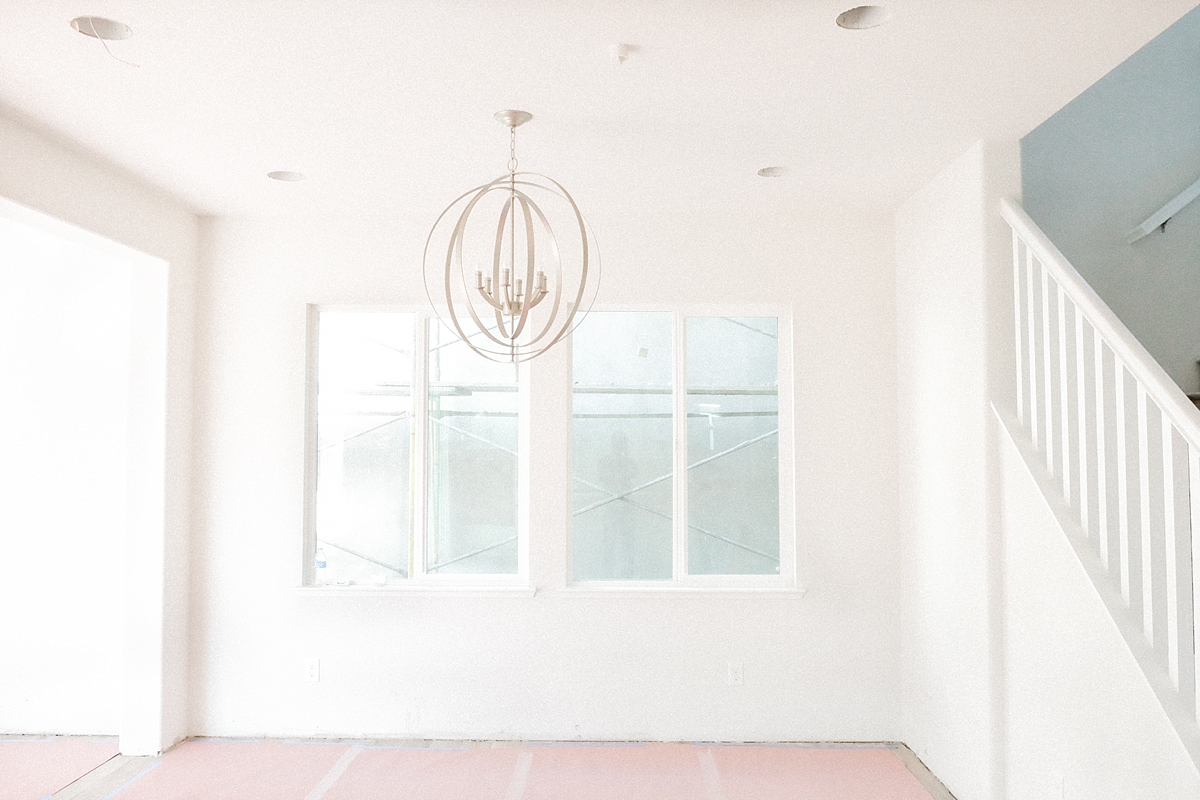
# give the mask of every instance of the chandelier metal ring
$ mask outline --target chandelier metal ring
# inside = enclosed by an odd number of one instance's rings
[[[423,271],[426,293],[439,316],[471,350],[492,361],[521,362],[538,356],[569,335],[589,312],[597,292],[599,273],[599,251],[596,240],[573,197],[559,182],[540,173],[515,171],[515,127],[530,118],[525,112],[508,111],[496,115],[511,128],[509,173],[461,194],[439,214],[427,238],[423,254]],[[486,241],[471,235],[473,216],[495,193],[503,193],[492,237]],[[570,263],[564,266],[564,254],[549,214],[537,199],[562,201],[555,220],[579,236],[569,242]],[[435,256],[444,250],[445,259]],[[435,301],[435,286],[440,297]]]

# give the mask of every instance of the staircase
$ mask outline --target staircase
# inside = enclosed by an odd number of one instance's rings
[[[1200,768],[1200,678],[1195,621],[1200,618],[1200,412],[1018,205],[1005,199],[1000,213],[1012,229],[1016,396],[1012,412],[997,411],[1027,461],[1076,552],[1193,760]]]

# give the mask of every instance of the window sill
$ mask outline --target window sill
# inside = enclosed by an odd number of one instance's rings
[[[300,596],[347,597],[392,596],[516,597],[533,597],[537,591],[535,587],[520,585],[455,584],[440,585],[428,583],[409,583],[411,584],[367,585],[327,585],[294,587],[293,593]]]
[[[621,585],[609,586],[590,583],[570,585],[555,593],[565,597],[581,598],[650,597],[658,598],[683,596],[692,597],[700,596],[719,597],[769,597],[798,599],[806,595],[806,588],[779,586],[740,586],[684,585],[648,586]]]
[[[330,585],[294,587],[291,592],[299,596],[343,597],[412,596],[466,597],[470,598],[556,596],[578,599],[700,597],[800,599],[807,593],[805,588],[777,586],[732,586],[678,585],[656,586],[577,584],[552,590],[540,589],[531,586],[471,584],[441,585],[425,583],[410,584],[370,585]]]

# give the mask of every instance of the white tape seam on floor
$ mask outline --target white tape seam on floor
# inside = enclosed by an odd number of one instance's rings
[[[162,763],[163,758],[160,756],[149,766],[108,794],[103,800],[110,800],[115,796],[154,769]]]
[[[364,749],[360,746],[353,746],[347,750],[331,768],[327,774],[320,780],[306,796],[305,800],[320,800],[347,769],[351,763]]]
[[[533,759],[533,753],[527,750],[519,754],[508,790],[505,796],[505,800],[521,800],[524,794]]]
[[[707,791],[708,800],[725,800],[714,758],[710,749],[706,748],[698,751],[697,755]]]

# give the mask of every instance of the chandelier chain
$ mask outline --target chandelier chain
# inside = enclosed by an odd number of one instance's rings
[[[511,175],[515,174],[518,164],[518,163],[515,153],[515,147],[516,127],[512,126],[510,129],[510,158],[508,164],[508,168]]]

